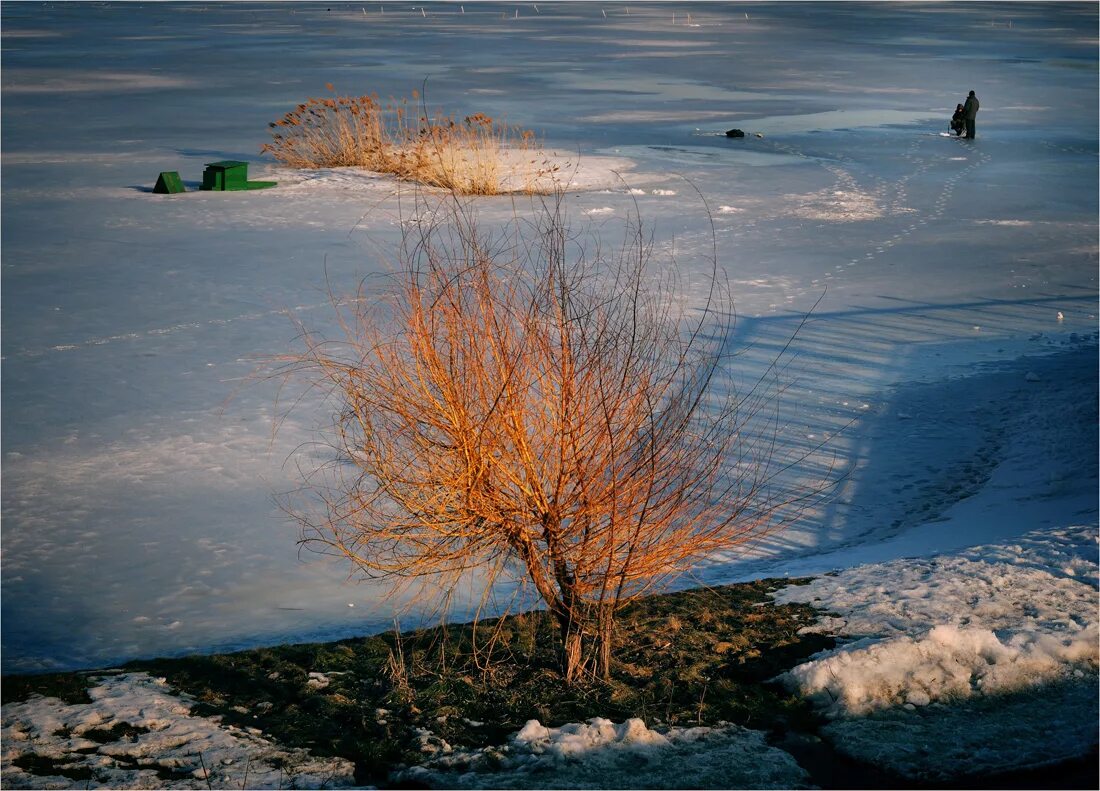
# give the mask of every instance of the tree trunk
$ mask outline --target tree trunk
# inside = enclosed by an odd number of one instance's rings
[[[584,668],[582,635],[580,631],[571,627],[563,632],[564,651],[563,666],[566,683],[571,684],[578,680]]]
[[[610,605],[603,604],[600,608],[598,635],[598,660],[597,671],[602,680],[609,681],[611,676],[610,669],[613,641],[614,614]]]

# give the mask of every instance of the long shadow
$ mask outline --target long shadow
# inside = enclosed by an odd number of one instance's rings
[[[182,182],[187,192],[201,191],[202,180],[184,180]],[[129,188],[135,191],[148,194],[154,194],[154,187],[145,185],[130,185]]]
[[[727,386],[765,401],[765,408],[751,422],[746,434],[774,432],[778,443],[774,458],[757,458],[775,473],[768,484],[777,499],[817,488],[817,494],[782,516],[791,522],[787,530],[773,534],[754,547],[743,547],[699,574],[708,583],[784,574],[782,563],[765,563],[767,555],[792,555],[807,561],[825,551],[881,540],[940,518],[947,507],[981,489],[998,462],[1002,438],[992,417],[967,418],[971,409],[1006,410],[1010,415],[1016,404],[999,400],[995,392],[978,403],[953,403],[943,397],[969,397],[964,386],[935,395],[929,387],[966,374],[990,373],[1002,366],[974,356],[976,347],[995,360],[1009,341],[1033,340],[1035,355],[1046,356],[1062,348],[1044,344],[1044,328],[1069,337],[1069,328],[1055,319],[1059,310],[1077,317],[1096,313],[1096,291],[1072,286],[1068,295],[1042,295],[1021,299],[975,299],[946,304],[892,299],[893,305],[772,316],[739,318],[726,348],[734,358]],[[907,389],[900,395],[904,383],[923,383],[924,390]],[[793,576],[811,572],[805,568],[791,568]],[[912,512],[889,516],[891,507]],[[959,426],[957,437],[946,433],[951,425]],[[1083,331],[1076,337],[1080,343],[1091,334]]]
[[[825,311],[811,315],[786,353],[792,359],[782,369],[786,390],[777,397],[779,410],[793,411],[783,452],[796,460],[783,483],[792,488],[812,483],[821,472],[812,443],[820,439],[835,452],[838,466],[830,472],[844,479],[796,517],[799,521],[761,543],[760,552],[791,556],[790,576],[821,573],[836,564],[891,559],[907,535],[915,546],[936,528],[946,526],[928,545],[937,552],[935,540],[963,546],[984,543],[984,534],[968,532],[967,518],[947,514],[996,483],[998,470],[1027,456],[1035,475],[1011,479],[1016,487],[996,495],[1014,508],[1017,499],[1030,500],[1053,520],[1096,518],[1098,361],[1095,325],[1072,317],[1096,314],[1097,294],[1091,287],[1067,286],[1064,294],[1042,294],[1023,299],[976,299],[947,304],[886,298],[888,305]],[[824,731],[820,741],[793,734],[776,745],[794,755],[820,788],[1097,788],[1096,751],[1079,758],[1054,758],[1050,767],[992,770],[950,777],[931,762],[905,771],[930,772],[924,777],[906,776],[844,754],[845,736]],[[916,719],[929,738],[958,730],[980,750],[980,737],[991,718],[1013,722],[1023,696],[980,696],[974,706],[947,706]],[[793,314],[740,319],[729,348],[742,350],[737,362],[756,376],[768,368],[805,316]],[[748,560],[733,554],[721,565],[701,570],[696,581],[713,584],[763,576],[783,576],[784,561]],[[1092,490],[1092,511],[1066,516],[1060,496],[1086,496]],[[1019,534],[1040,525],[1011,514],[996,530]],[[911,716],[901,710],[877,717],[897,728],[912,727]],[[1034,749],[1021,742],[1020,761],[1035,764]],[[1056,424],[1073,442],[1043,434]],[[1035,414],[1048,416],[1047,425],[1032,425]],[[1011,357],[1002,347],[1024,352],[1026,357]],[[1058,310],[1073,318],[1059,324]]]

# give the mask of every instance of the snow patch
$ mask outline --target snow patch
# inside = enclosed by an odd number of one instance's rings
[[[302,788],[347,787],[354,783],[352,762],[339,758],[318,758],[301,749],[282,749],[260,736],[259,731],[220,725],[217,719],[190,715],[192,699],[174,692],[163,679],[143,673],[128,673],[104,678],[88,691],[92,704],[69,704],[55,698],[33,696],[27,701],[3,705],[2,770],[6,786],[22,788],[71,788],[74,782],[66,776],[46,776],[25,772],[14,764],[21,757],[47,758],[69,773],[81,770],[93,772],[92,785],[113,788]],[[102,731],[119,730],[118,738],[102,743]],[[99,732],[94,741],[84,736],[94,729]]]
[[[1096,527],[1079,527],[1035,532],[1015,542],[976,548],[962,553],[926,559],[904,559],[854,568],[803,587],[786,587],[775,596],[778,602],[809,602],[836,615],[809,630],[830,631],[854,641],[783,673],[783,683],[816,701],[832,717],[858,715],[907,703],[919,707],[936,700],[955,700],[977,695],[1015,691],[1069,677],[1078,669],[1094,673],[1098,662]]]
[[[23,69],[6,69],[3,91],[7,94],[59,94],[101,92],[107,90],[121,92],[175,89],[192,87],[197,84],[194,80],[173,76],[143,72],[109,71],[86,71],[82,69],[67,70],[63,69],[41,69],[32,71]]]
[[[871,194],[857,189],[845,190],[827,189],[803,195],[789,195],[784,197],[792,204],[788,211],[789,215],[801,218],[834,222],[854,222],[878,219],[886,215],[886,211]]]
[[[612,187],[622,182],[622,174],[633,170],[635,163],[624,157],[569,154],[554,150],[529,150],[501,149],[496,152],[502,192],[525,192],[529,189],[551,192],[560,189],[583,191]],[[378,173],[357,167],[342,167],[307,169],[272,166],[257,175],[261,178],[272,178],[278,181],[277,188],[264,192],[264,197],[275,198],[282,196],[300,199],[303,191],[330,199],[346,201],[366,195],[379,198],[414,188],[387,174]],[[200,200],[205,196],[201,193],[188,193],[185,199]]]
[[[439,749],[427,763],[398,772],[394,781],[415,781],[433,787],[460,788],[682,788],[688,771],[692,788],[806,788],[808,777],[789,754],[766,744],[764,733],[735,726],[651,729],[638,717],[619,723],[597,717],[582,723],[571,723],[557,727],[547,727],[532,719],[504,745],[469,751]]]

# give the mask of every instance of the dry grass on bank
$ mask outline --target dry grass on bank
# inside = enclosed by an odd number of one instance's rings
[[[502,124],[479,112],[459,121],[437,110],[430,118],[425,106],[417,107],[420,95],[414,90],[411,98],[382,104],[376,95],[311,98],[271,125],[273,140],[260,149],[294,168],[360,167],[418,183],[448,189],[463,195],[492,195],[510,192],[532,194],[549,192],[557,167],[543,155],[532,132]]]

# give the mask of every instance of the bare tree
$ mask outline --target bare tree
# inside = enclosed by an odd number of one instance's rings
[[[769,485],[775,430],[745,436],[745,423],[776,403],[758,386],[739,394],[726,380],[715,386],[732,360],[733,301],[714,260],[704,303],[681,308],[671,267],[655,273],[641,223],[631,223],[624,243],[608,254],[598,240],[573,239],[560,196],[542,203],[535,221],[514,221],[505,232],[485,233],[470,206],[454,203],[449,221],[414,224],[404,237],[398,274],[386,296],[360,294],[342,318],[347,337],[334,344],[304,333],[306,349],[291,364],[330,384],[340,406],[334,425],[343,462],[333,487],[315,487],[325,500],[324,516],[316,522],[303,515],[304,542],[338,552],[368,576],[436,580],[445,592],[476,568],[493,582],[510,573],[533,586],[560,628],[565,679],[609,675],[616,613],[623,605],[682,573],[712,553],[743,545],[782,524]]]

